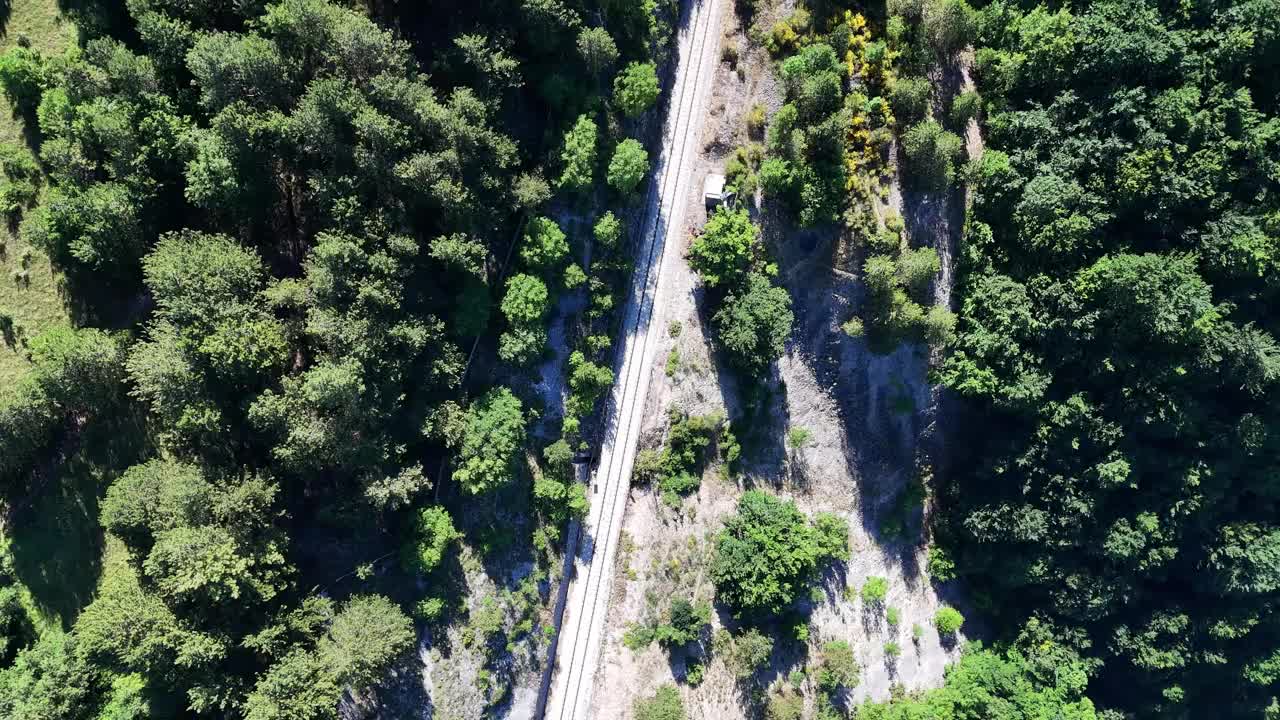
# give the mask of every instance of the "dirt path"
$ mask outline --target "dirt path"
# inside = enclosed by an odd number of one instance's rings
[[[625,509],[630,478],[657,345],[654,339],[662,333],[664,300],[671,266],[684,263],[678,253],[665,251],[668,238],[683,238],[684,201],[696,181],[690,171],[700,137],[704,103],[716,53],[721,0],[695,0],[683,10],[675,78],[670,97],[667,128],[647,201],[649,209],[636,254],[638,259],[626,311],[615,385],[606,415],[608,421],[598,469],[593,482],[592,505],[579,542],[572,582],[555,650],[556,666],[545,717],[556,720],[593,718],[589,711],[608,604],[614,562]]]

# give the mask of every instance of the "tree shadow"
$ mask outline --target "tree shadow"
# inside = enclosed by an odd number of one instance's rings
[[[126,408],[116,408],[117,415],[100,423],[91,420],[84,428],[70,427],[58,446],[51,451],[51,459],[33,470],[27,503],[13,509],[7,533],[17,578],[27,587],[39,612],[69,630],[82,609],[92,600],[102,568],[103,534],[98,522],[99,499],[120,470],[141,461],[152,450],[139,416]]]
[[[775,361],[760,372],[753,374],[733,366],[717,341],[712,328],[715,301],[701,283],[694,289],[694,300],[701,319],[699,325],[704,343],[711,349],[710,359],[714,369],[722,403],[742,452],[738,464],[739,473],[747,487],[754,486],[756,479],[762,480],[776,488],[788,477],[788,456],[784,438],[790,419],[786,398],[786,386]]]

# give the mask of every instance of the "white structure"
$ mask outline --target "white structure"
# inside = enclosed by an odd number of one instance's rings
[[[731,190],[726,191],[725,186],[726,180],[724,175],[716,173],[708,173],[705,178],[703,187],[704,193],[704,202],[707,208],[711,209],[730,202],[736,194]]]

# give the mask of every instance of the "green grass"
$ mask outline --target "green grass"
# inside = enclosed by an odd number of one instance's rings
[[[29,337],[53,325],[70,322],[58,289],[58,279],[44,254],[33,251],[29,269],[30,286],[19,286],[12,278],[12,273],[21,268],[20,259],[27,246],[7,228],[0,230],[0,237],[5,238],[6,250],[0,257],[0,311],[11,314]],[[0,34],[0,50],[5,50],[17,44],[20,34],[29,39],[32,47],[49,56],[58,55],[77,42],[77,32],[73,24],[60,14],[56,0],[10,0],[10,9]],[[22,376],[29,365],[21,353],[0,343],[0,396]],[[12,113],[6,100],[0,108],[0,142],[25,145],[23,121]]]

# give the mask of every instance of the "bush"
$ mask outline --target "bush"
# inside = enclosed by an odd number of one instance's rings
[[[970,120],[978,117],[981,107],[981,97],[975,90],[970,90],[959,95],[953,100],[949,115],[953,126],[962,129],[968,124]]]
[[[635,720],[685,720],[686,716],[682,700],[678,689],[671,684],[660,686],[653,697],[637,700],[634,707]]]
[[[683,598],[677,598],[670,606],[667,622],[655,629],[654,635],[659,643],[668,647],[677,647],[685,645],[698,639],[703,628],[710,623],[711,607],[707,602],[697,605]]]
[[[893,659],[899,657],[901,654],[901,646],[895,641],[890,641],[885,643],[884,648],[884,653],[887,658]]]
[[[936,250],[930,247],[920,247],[903,252],[898,262],[898,270],[901,281],[911,295],[918,300],[922,300],[930,284],[941,269],[940,258]]]
[[[931,88],[929,81],[922,77],[904,77],[896,79],[889,94],[890,105],[898,122],[903,126],[912,126],[925,119],[928,113]]]
[[[896,627],[900,621],[900,612],[898,608],[890,606],[886,610],[886,618],[887,622],[890,627]]]
[[[868,578],[862,588],[861,595],[863,602],[869,605],[878,605],[883,603],[887,596],[888,584],[886,578],[873,576]]]
[[[628,117],[637,117],[655,103],[660,92],[656,70],[654,63],[638,63],[632,62],[614,80],[614,104]]]
[[[850,689],[858,686],[860,669],[855,659],[853,650],[849,643],[844,641],[833,641],[827,643],[823,646],[821,664],[818,675],[818,684],[823,691],[829,693],[841,689]]]
[[[729,636],[726,642],[727,631],[718,632],[716,646],[721,651],[726,651],[725,645],[728,645],[725,660],[727,666],[739,680],[749,678],[757,670],[766,666],[774,645],[773,639],[753,628],[735,638]]]
[[[762,105],[756,103],[749,111],[746,116],[746,123],[748,134],[753,138],[759,139],[763,137],[766,120],[766,108]]]
[[[956,567],[948,552],[940,546],[933,546],[928,550],[927,570],[932,579],[938,582],[948,582],[956,577]]]
[[[964,153],[964,143],[960,137],[943,129],[936,121],[923,121],[908,130],[903,139],[903,151],[910,181],[920,189],[938,192],[948,189],[954,181],[957,163]]]
[[[39,103],[45,87],[49,80],[49,71],[42,55],[37,50],[15,45],[0,55],[0,85],[21,115],[31,116]]]
[[[804,709],[804,697],[789,687],[781,692],[770,696],[766,708],[765,716],[767,720],[802,720]]]
[[[942,607],[935,613],[934,620],[934,624],[939,633],[944,636],[952,636],[963,626],[964,618],[962,614],[953,608],[949,607]]]

